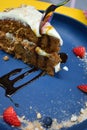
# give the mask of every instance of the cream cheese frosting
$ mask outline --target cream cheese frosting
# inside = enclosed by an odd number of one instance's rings
[[[40,22],[42,18],[42,13],[35,9],[35,7],[31,6],[22,6],[18,8],[15,8],[6,12],[1,12],[0,15],[0,19],[6,19],[8,18],[21,21],[24,25],[28,24],[38,37],[40,36],[39,29]],[[43,34],[47,34],[55,37],[60,39],[60,45],[64,44],[63,43],[63,41],[59,34],[55,29],[50,23],[48,23],[43,27],[42,32]]]

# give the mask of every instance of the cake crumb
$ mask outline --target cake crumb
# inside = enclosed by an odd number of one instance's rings
[[[4,56],[3,59],[4,61],[8,61],[9,59],[9,57],[8,56]]]
[[[76,122],[77,120],[77,116],[76,115],[72,115],[71,120],[71,122]]]
[[[37,119],[43,118],[42,117],[40,113],[37,113]]]
[[[68,71],[69,70],[67,66],[65,66],[62,68],[66,71]]]
[[[84,110],[85,109],[81,108],[80,113],[83,114],[84,114]]]
[[[87,107],[87,102],[85,102],[85,107]]]
[[[58,122],[56,118],[53,119],[53,121],[52,125],[49,130],[60,130],[65,127],[67,128],[71,127],[76,124],[80,123],[87,119],[86,114],[87,116],[87,108],[82,108],[81,107],[80,112],[78,116],[74,114],[72,114],[71,118],[69,120],[61,121],[63,122]],[[36,120],[32,122],[30,122],[30,121],[25,119],[25,116],[23,116],[22,118],[21,116],[21,121],[24,125],[25,123],[25,126],[23,126],[22,125],[21,130],[45,130],[45,129],[39,121],[40,120]],[[40,117],[41,115],[38,111],[37,113],[37,117]]]

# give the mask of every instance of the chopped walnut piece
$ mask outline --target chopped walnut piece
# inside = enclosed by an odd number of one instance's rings
[[[9,60],[9,57],[8,56],[4,56],[3,59],[5,61]]]

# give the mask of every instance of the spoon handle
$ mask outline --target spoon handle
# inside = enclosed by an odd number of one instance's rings
[[[61,2],[56,5],[52,4],[47,8],[43,15],[41,20],[39,30],[40,28],[40,34],[42,34],[42,28],[46,23],[50,21],[55,10],[57,8],[61,6],[66,4],[66,3],[70,1],[71,0],[66,0],[62,2]]]

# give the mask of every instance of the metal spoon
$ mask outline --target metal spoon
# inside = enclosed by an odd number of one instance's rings
[[[52,4],[47,8],[42,17],[39,28],[40,34],[42,34],[42,29],[45,24],[50,21],[55,10],[57,8],[61,6],[66,4],[66,3],[70,1],[71,0],[64,0],[56,5]]]

